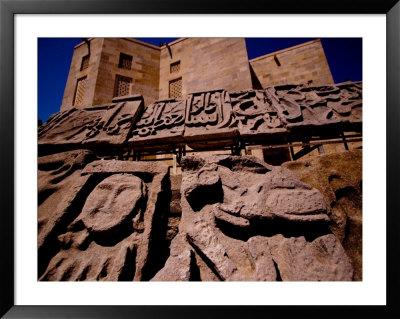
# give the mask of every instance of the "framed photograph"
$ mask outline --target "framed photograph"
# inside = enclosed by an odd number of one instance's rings
[[[396,245],[399,241],[396,196],[397,164],[399,160],[398,142],[399,124],[399,24],[400,6],[396,1],[332,1],[299,3],[291,0],[270,4],[244,3],[214,3],[207,1],[198,6],[181,1],[104,1],[97,3],[90,1],[35,1],[25,2],[0,0],[1,27],[0,118],[2,200],[3,204],[0,236],[2,243],[0,287],[0,315],[6,318],[50,318],[75,317],[118,318],[187,317],[202,318],[206,316],[224,317],[263,316],[282,316],[315,317],[320,316],[349,318],[373,313],[382,318],[391,318],[400,315],[397,290],[399,261],[396,252]],[[120,38],[124,37],[147,38],[217,37],[224,38],[362,38],[363,62],[362,78],[363,102],[362,142],[363,180],[362,185],[363,207],[363,271],[361,280],[346,283],[297,281],[280,283],[248,282],[235,281],[223,283],[207,282],[90,282],[76,283],[38,280],[38,270],[41,266],[37,256],[38,150],[38,38],[78,38]],[[129,88],[131,81],[123,71],[111,86],[117,103]],[[171,78],[165,86],[165,94],[176,98],[182,88],[182,78]],[[85,77],[76,78],[71,88],[73,103],[82,103],[78,85],[84,86]],[[121,69],[131,68],[132,58],[125,51],[119,62]],[[170,60],[169,73],[179,70],[180,62]],[[88,61],[79,59],[80,68],[86,68]],[[151,182],[157,187],[158,178],[159,171]],[[273,63],[281,64],[276,55]]]

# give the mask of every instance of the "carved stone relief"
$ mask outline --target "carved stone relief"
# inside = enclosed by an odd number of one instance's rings
[[[38,228],[39,238],[38,236],[39,248],[49,236],[53,230],[58,224],[62,217],[63,211],[70,200],[65,194],[65,190],[71,189],[77,180],[81,178],[81,172],[87,164],[97,159],[95,155],[91,152],[86,150],[76,150],[40,157],[38,159],[38,203],[39,207],[38,214]]]
[[[340,242],[329,230],[328,226],[330,219],[324,198],[319,191],[299,181],[293,173],[283,168],[271,166],[250,156],[239,157],[233,156],[183,157],[183,168],[181,193],[182,217],[178,234],[171,243],[170,256],[165,265],[152,280],[206,280],[227,280],[264,281],[287,280],[353,280],[353,268]]]
[[[39,146],[57,145],[77,147],[110,146],[121,146],[126,141],[136,119],[143,109],[143,100],[141,96],[133,96],[131,99],[108,105],[96,106],[80,109],[73,108],[62,112],[57,113],[39,128],[38,137]]]
[[[158,101],[148,106],[136,124],[129,142],[133,147],[138,146],[151,145],[163,143],[176,143],[183,142],[184,128],[186,109],[186,100],[172,100]]]
[[[332,108],[337,114],[339,118],[343,121],[347,121],[350,123],[362,123],[362,82],[345,82],[336,86],[341,90],[332,101],[328,101],[328,106]]]
[[[236,124],[236,120],[233,113],[229,93],[223,90],[217,90],[208,92],[194,93],[189,95],[188,100],[185,124],[185,140],[189,142],[198,140],[222,138],[229,138],[237,136],[238,132]]]
[[[39,280],[48,281],[71,280],[105,280],[110,281],[127,280],[180,281],[198,280],[207,281],[273,281],[277,280],[300,281],[348,281],[353,279],[353,267],[339,239],[331,231],[332,213],[320,191],[298,180],[295,174],[284,168],[271,166],[251,156],[194,156],[184,157],[182,163],[183,169],[180,204],[182,209],[178,233],[174,235],[168,251],[167,222],[171,203],[168,166],[157,162],[100,161],[89,151],[79,150],[46,156],[39,158],[39,210],[38,218]]]
[[[276,109],[264,91],[244,91],[242,92],[230,93],[230,96],[233,110],[241,136],[248,136],[272,134],[283,133],[287,131],[279,117]]]
[[[148,148],[156,150],[163,150],[186,144],[193,148],[203,148],[233,145],[240,137],[250,140],[258,140],[268,138],[278,141],[294,132],[310,136],[324,132],[339,134],[344,130],[361,129],[362,117],[362,83],[345,82],[336,85],[313,87],[302,85],[287,85],[271,87],[264,90],[252,90],[240,92],[229,92],[218,90],[189,94],[188,99],[157,101],[144,109],[141,96],[136,96],[115,100],[113,104],[102,106],[94,106],[82,109],[72,109],[57,113],[39,128],[39,149],[57,147],[63,151],[67,148],[91,148],[105,146],[119,147],[128,146],[139,149]]]
[[[275,107],[278,111],[279,116],[289,130],[311,127],[319,127],[337,125],[350,122],[357,123],[361,121],[362,96],[360,84],[348,82],[337,85],[310,87],[303,85],[288,85],[272,87],[267,88],[265,91]]]
[[[159,268],[164,249],[161,236],[166,225],[165,207],[169,205],[168,192],[168,166],[162,163],[152,163],[102,160],[89,163],[85,167],[65,189],[62,184],[58,187],[62,195],[59,205],[54,205],[45,227],[39,229],[38,247],[39,251],[39,280],[107,280],[111,281],[124,280],[149,280]],[[39,216],[46,215],[43,210],[46,200],[39,207]],[[42,178],[44,185],[51,180]]]

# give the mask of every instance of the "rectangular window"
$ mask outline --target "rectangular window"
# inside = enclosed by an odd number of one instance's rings
[[[80,71],[81,69],[81,71],[88,68],[89,63],[89,59],[90,57],[91,56],[87,55],[83,57],[82,60]]]
[[[169,82],[169,98],[181,98],[182,96],[182,78],[178,78]]]
[[[120,75],[116,75],[115,92],[114,96],[122,96],[129,95],[130,93],[130,89],[132,81],[132,78],[126,77]]]
[[[78,106],[83,105],[86,88],[86,82],[87,78],[86,76],[79,79],[78,79],[77,83],[74,97],[74,101],[73,105],[76,106]]]
[[[120,54],[119,64],[118,67],[124,69],[131,70],[132,64],[132,56],[121,53]]]
[[[170,73],[175,73],[180,71],[180,61],[176,61],[178,62],[175,62],[171,64],[170,65]]]

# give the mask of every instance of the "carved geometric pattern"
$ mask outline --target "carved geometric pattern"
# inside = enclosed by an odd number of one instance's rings
[[[171,63],[170,68],[170,73],[175,73],[180,71],[180,61],[176,61],[178,62]]]
[[[117,75],[116,78],[116,85],[115,96],[122,96],[129,95],[130,93],[130,89],[132,81],[132,78],[125,77],[120,75]]]
[[[86,82],[87,78],[85,75],[85,77],[78,79],[76,88],[74,104],[76,106],[82,105],[83,101],[84,101],[84,97],[86,89]]]
[[[88,68],[89,64],[89,59],[90,57],[91,56],[87,55],[82,58],[81,69],[80,69],[81,71]]]
[[[180,79],[177,79],[170,81],[169,86],[169,98],[181,98],[182,96],[182,78],[178,78]]]
[[[132,56],[131,56],[121,53],[120,56],[119,64],[119,68],[130,70],[131,70],[132,62]]]

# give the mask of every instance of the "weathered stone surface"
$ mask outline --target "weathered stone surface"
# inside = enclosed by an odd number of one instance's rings
[[[311,242],[307,242],[303,236],[299,237],[284,238],[282,235],[277,235],[268,239],[269,247],[273,258],[277,265],[281,277],[283,281],[351,281],[353,278],[353,268],[339,240],[332,234],[328,234],[317,238]]]
[[[119,97],[110,105],[75,108],[57,113],[39,128],[39,149],[74,148],[108,146],[120,147],[128,145],[138,150],[156,151],[171,150],[186,144],[195,149],[220,147],[234,145],[240,137],[247,141],[258,141],[264,143],[270,141],[282,143],[282,138],[289,137],[294,140],[299,140],[303,135],[310,136],[314,133],[332,134],[336,136],[344,130],[361,129],[362,115],[362,83],[345,82],[337,85],[311,87],[304,85],[290,85],[270,87],[264,90],[251,90],[239,92],[228,92],[224,90],[216,90],[189,94],[187,99],[173,99],[158,101],[150,105],[143,112],[143,100],[141,96]]]
[[[328,222],[330,218],[326,215],[327,207],[321,194],[307,185],[295,180],[291,174],[287,171],[264,164],[266,169],[271,171],[264,174],[249,174],[252,178],[251,184],[243,184],[242,180],[243,176],[242,172],[234,174],[228,167],[224,166],[222,161],[219,166],[213,164],[209,165],[214,168],[214,180],[218,177],[221,179],[220,186],[221,191],[214,189],[208,198],[210,200],[218,201],[214,208],[214,213],[217,218],[224,215],[230,218],[237,218],[238,223],[246,223],[242,218],[250,221],[282,219],[290,221],[305,222]],[[191,180],[191,184],[188,189],[195,187],[203,189],[206,182],[196,178]],[[200,200],[198,195],[194,200],[190,197],[186,196],[192,208],[197,206],[196,202],[205,203],[205,200]],[[204,175],[203,172],[210,172],[210,167],[206,165],[198,171],[198,176]],[[220,196],[220,199],[214,197],[220,193],[224,193]],[[242,161],[239,157],[237,161]]]
[[[150,281],[189,281],[191,272],[190,273],[191,259],[192,252],[189,250],[184,250],[181,254],[176,256],[172,256],[168,259],[166,264],[161,271],[158,272]]]
[[[169,257],[164,266],[150,281],[188,281],[192,279],[193,267],[193,262],[194,260],[193,253],[190,248],[187,244],[182,233],[173,240],[170,246],[170,253]]]
[[[73,151],[39,158],[39,280],[139,280],[168,281],[208,280],[253,281],[296,280],[353,280],[353,267],[340,241],[349,246],[356,241],[348,235],[340,222],[340,208],[354,209],[354,196],[344,202],[346,186],[342,190],[338,171],[331,173],[327,179],[330,187],[340,187],[334,190],[335,201],[329,208],[320,192],[296,178],[296,174],[283,167],[271,166],[251,156],[185,156],[182,162],[181,204],[183,215],[168,215],[169,197],[165,194],[169,186],[167,166],[153,162],[94,161],[95,157],[90,151]],[[167,218],[175,217],[177,235],[167,235]],[[360,171],[352,154],[347,160],[354,164],[347,169]],[[319,157],[329,168],[334,158]],[[165,245],[172,239],[169,257]],[[173,180],[174,189],[180,184],[178,178]],[[292,166],[299,167],[301,163],[292,162]],[[316,176],[323,185],[324,177]],[[354,253],[349,249],[353,264]],[[321,164],[318,170],[325,174]]]
[[[215,235],[215,231],[213,227],[200,217],[193,220],[193,227],[189,228],[187,233],[187,237],[190,243],[199,251],[204,254],[207,259],[212,265],[213,268],[216,272],[221,280],[225,280],[229,279],[237,268],[233,262],[228,256],[223,246]]]
[[[284,122],[286,127],[290,130],[318,127],[333,125],[344,127],[345,123],[360,123],[362,116],[362,88],[360,83],[345,82],[337,85],[310,87],[303,85],[286,85],[267,88],[265,92],[278,112],[280,119]]]
[[[90,232],[99,234],[111,232],[116,234],[120,228],[137,214],[140,209],[141,203],[146,196],[147,190],[144,182],[139,178],[133,175],[127,174],[114,174],[105,179],[97,185],[87,198],[85,204],[82,209],[81,218],[84,225]]]
[[[54,114],[39,128],[38,137],[39,148],[58,146],[80,148],[84,147],[88,148],[102,146],[122,146],[126,141],[134,123],[144,107],[142,96],[131,96],[130,98],[120,102],[107,105],[82,108],[74,108]]]
[[[178,234],[171,243],[171,255],[165,266],[153,280],[174,280],[171,271],[173,265],[177,266],[185,260],[185,274],[189,271],[192,275],[177,278],[193,278],[192,273],[199,271],[198,280],[279,280],[281,275],[276,271],[276,267],[284,269],[285,276],[282,280],[352,280],[352,267],[340,243],[327,227],[329,220],[326,204],[321,194],[315,189],[301,182],[287,169],[271,166],[251,156],[240,157],[230,156],[189,156],[182,159],[182,181],[181,194],[182,216]],[[283,235],[296,242],[305,241],[299,253],[292,253],[290,245],[277,249],[275,237]],[[181,256],[187,256],[187,251],[192,251],[197,267],[188,267],[189,262]],[[312,262],[305,263],[301,258],[307,255]],[[327,246],[327,251],[321,252],[322,247]],[[284,267],[289,260],[292,264]]]
[[[238,135],[238,130],[236,126],[236,120],[234,117],[230,100],[229,93],[223,90],[216,90],[214,91],[195,93],[190,94],[188,98],[185,125],[185,141],[190,142],[208,139],[228,139]]]
[[[227,146],[232,145],[234,140],[240,137],[246,141],[258,141],[262,143],[269,141],[282,143],[282,139],[289,137],[293,140],[301,140],[305,136],[322,133],[326,135],[338,136],[343,130],[361,130],[362,112],[362,83],[345,82],[335,85],[312,87],[305,85],[289,85],[270,87],[264,90],[252,90],[237,92],[229,92],[222,90],[194,93],[190,94],[187,99],[158,101],[148,107],[135,128],[129,142],[132,146],[140,148],[156,148],[160,150],[178,146],[184,143],[195,149]]]
[[[338,93],[336,89],[330,96],[326,98],[327,104],[330,107],[335,111],[337,116],[343,121],[347,121],[350,123],[362,123],[362,82],[344,82],[335,86],[339,89]]]
[[[72,199],[65,191],[74,189],[75,182],[81,179],[81,170],[89,163],[97,159],[95,155],[91,152],[86,150],[77,150],[40,157],[38,159],[38,203],[39,207],[38,212],[38,244],[40,248],[43,243],[52,231],[59,223],[66,208],[71,204]]]
[[[168,166],[162,163],[148,162],[107,161],[103,160],[88,163],[67,189],[60,185],[60,205],[54,207],[48,227],[39,232],[39,263],[48,264],[39,272],[40,280],[149,280],[160,267],[164,255],[162,242],[165,238],[166,218],[164,208],[169,205],[168,190]],[[43,207],[39,205],[39,216]]]
[[[275,214],[290,219],[292,218],[300,221],[304,215],[305,220],[313,220],[314,216],[317,219],[321,218],[320,213],[325,213],[327,209],[325,201],[320,192],[316,190],[288,190],[276,189],[269,192],[267,196],[267,200],[265,201],[266,209]],[[326,221],[330,221],[327,216],[323,215]]]
[[[234,92],[229,93],[233,110],[237,123],[239,129],[240,135],[244,137],[258,135],[256,136],[282,133],[288,132],[287,131],[279,117],[276,109],[272,104],[265,92],[256,90],[252,91]]]
[[[90,235],[86,229],[79,232],[68,232],[59,236],[58,239],[62,248],[51,260],[44,274],[39,280],[60,281],[107,281],[132,280],[135,269],[136,245],[138,245],[138,239],[133,236],[129,237],[125,240],[118,243],[114,246],[105,246],[99,245],[89,239]]]
[[[315,157],[291,162],[287,162],[282,165],[295,173],[301,181],[313,186],[321,192],[328,204],[329,213],[332,221],[330,228],[331,230],[341,242],[354,267],[354,280],[362,280],[362,171],[362,150],[349,151]]]
[[[136,124],[129,142],[133,147],[137,147],[156,144],[159,148],[161,143],[176,143],[183,142],[185,117],[186,113],[186,100],[179,100],[169,99],[171,100],[158,101],[148,106]]]
[[[260,236],[254,236],[249,239],[247,243],[252,260],[253,258],[255,269],[255,279],[258,281],[277,281],[277,275],[273,259],[271,253],[269,249],[268,238]]]

